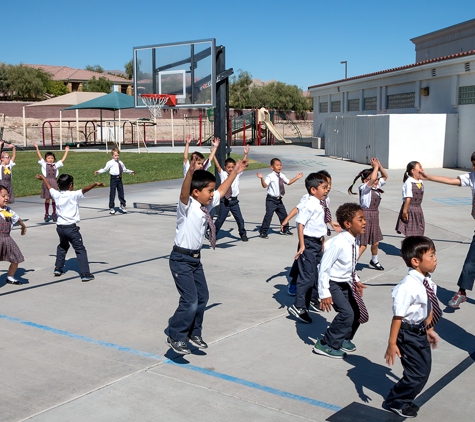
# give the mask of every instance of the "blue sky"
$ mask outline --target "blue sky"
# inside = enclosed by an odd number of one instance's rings
[[[62,65],[79,68],[97,64],[106,69],[123,69],[126,62],[132,58],[133,47],[182,41],[216,38],[217,44],[226,46],[226,67],[248,71],[253,77],[266,81],[273,79],[302,88],[343,78],[344,66],[339,62],[347,60],[349,77],[410,64],[415,60],[414,44],[409,39],[449,26],[475,18],[475,1],[412,0],[388,1],[329,1],[309,0],[291,1],[277,0],[243,1],[209,0],[201,2],[188,0],[182,1],[67,0],[17,1],[2,1],[1,10],[2,17],[0,51],[0,62],[12,64],[26,63],[35,64]]]

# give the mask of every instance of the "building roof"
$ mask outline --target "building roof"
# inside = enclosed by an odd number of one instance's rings
[[[391,73],[406,69],[415,68],[432,63],[436,63],[460,58],[467,56],[475,56],[475,49],[470,51],[464,52],[459,53],[436,58],[427,60],[412,64],[390,69],[380,71],[362,75],[347,78],[321,84],[314,85],[309,87],[308,89],[323,87],[359,79],[385,74]]]
[[[103,77],[109,80],[114,83],[123,84],[127,83],[132,85],[132,81],[124,77],[113,75],[106,73],[100,73],[88,70],[71,68],[66,66],[59,66],[28,64],[24,65],[34,68],[41,69],[48,73],[52,75],[52,80],[66,81],[81,82],[90,80],[92,77],[96,77],[96,79]]]

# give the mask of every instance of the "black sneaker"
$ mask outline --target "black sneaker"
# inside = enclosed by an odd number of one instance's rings
[[[241,240],[244,242],[248,242],[248,238],[246,234],[244,234],[241,236]]]
[[[314,311],[318,313],[321,313],[322,311],[320,307],[320,306],[319,302],[311,301],[310,302],[310,308]]]
[[[54,276],[56,276],[57,277],[62,275],[63,274],[63,270],[61,268],[55,267],[54,270]]]
[[[177,353],[183,355],[192,353],[188,347],[184,341],[176,341],[171,338],[172,337],[167,337],[166,343]]]
[[[208,348],[208,347],[207,343],[203,340],[201,336],[190,336],[189,339],[190,342],[197,347],[201,349],[205,349]]]
[[[293,235],[293,234],[288,228],[287,230],[281,231],[280,232],[281,235]]]
[[[288,307],[288,312],[299,320],[306,323],[312,323],[312,320],[308,313],[306,309],[300,308],[300,309],[295,307],[295,305],[291,305],[293,306]]]
[[[402,409],[390,408],[390,410],[402,417],[407,418],[413,418],[417,416],[417,412],[413,407],[409,406],[407,407]]]
[[[16,285],[21,285],[24,284],[20,281],[11,276],[8,276],[6,282],[6,283]]]
[[[268,235],[265,233],[261,232],[259,235],[260,238],[264,239],[268,239]]]
[[[90,273],[82,273],[81,276],[81,280],[82,282],[86,282],[91,281],[95,279],[94,275],[93,275]]]

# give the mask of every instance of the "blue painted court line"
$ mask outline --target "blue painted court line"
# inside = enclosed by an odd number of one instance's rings
[[[131,354],[156,360],[163,360],[163,363],[172,365],[226,381],[232,383],[237,384],[258,390],[284,398],[298,401],[336,412],[342,409],[341,407],[327,403],[273,388],[222,373],[210,370],[189,364],[180,364],[159,355],[145,352],[135,349],[108,342],[98,340],[66,331],[5,315],[0,314],[0,318],[12,322],[18,323],[55,334],[113,349],[119,351]]]
[[[432,200],[443,203],[443,204],[452,206],[465,205],[472,205],[472,198],[470,197],[461,197],[457,198],[432,198]]]

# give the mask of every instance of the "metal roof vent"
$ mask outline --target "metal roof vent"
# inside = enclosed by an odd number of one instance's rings
[[[434,77],[436,76],[436,69],[435,68],[431,70],[431,74],[433,78]]]
[[[465,72],[470,72],[470,62],[466,62],[468,63],[465,63]]]

